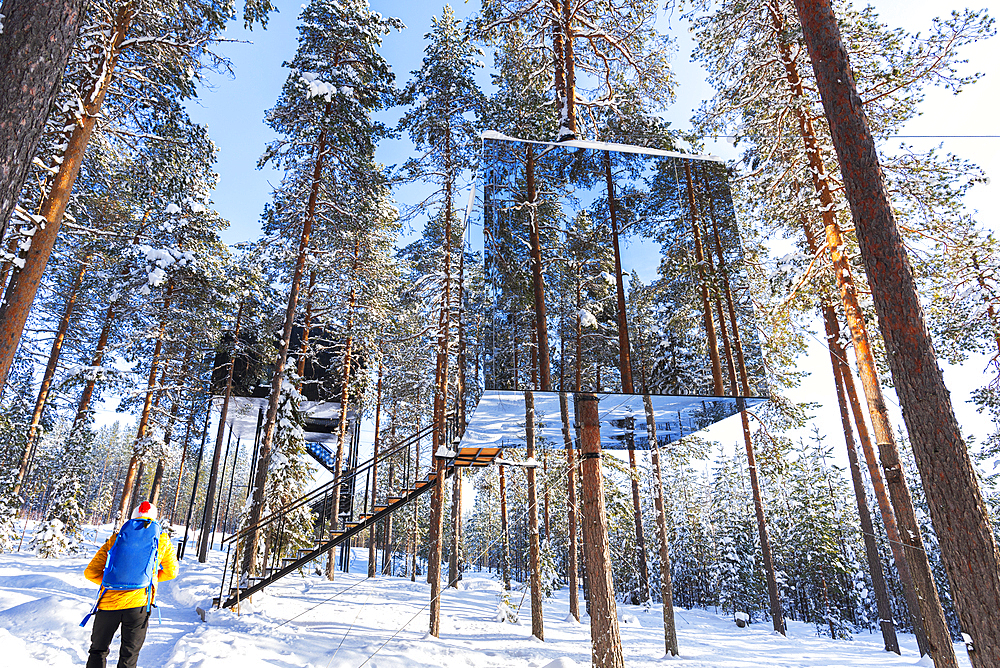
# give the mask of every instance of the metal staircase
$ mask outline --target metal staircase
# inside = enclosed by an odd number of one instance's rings
[[[344,473],[338,480],[333,480],[260,521],[256,528],[260,531],[273,525],[276,533],[280,535],[286,520],[292,512],[306,506],[319,518],[316,523],[315,542],[312,547],[299,550],[294,556],[283,555],[279,552],[265,556],[261,576],[241,577],[239,558],[240,541],[246,538],[252,527],[248,527],[226,539],[230,552],[236,547],[236,554],[231,565],[228,552],[223,575],[222,592],[213,600],[216,607],[228,608],[329,552],[403,507],[433,488],[437,473],[433,468],[433,459],[426,453],[427,467],[414,466],[413,481],[380,502],[376,501],[370,511],[353,518],[350,514],[350,498],[345,508],[343,489],[352,489],[380,462],[418,448],[421,440],[431,434],[433,428],[427,427],[373,459]],[[488,466],[502,452],[500,447],[462,448],[446,459],[445,477],[451,477],[458,468],[476,468]],[[337,522],[338,528],[333,528],[326,520],[333,502],[333,493],[339,482],[342,491]],[[453,448],[457,446],[459,439],[454,437],[453,423],[449,421],[445,443],[453,443]]]

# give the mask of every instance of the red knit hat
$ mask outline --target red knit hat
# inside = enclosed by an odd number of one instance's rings
[[[151,503],[147,501],[144,501],[134,509],[131,518],[134,519],[147,519],[155,521],[158,516],[157,508]]]

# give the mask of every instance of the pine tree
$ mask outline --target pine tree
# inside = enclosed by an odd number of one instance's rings
[[[596,120],[604,108],[616,111],[625,82],[654,108],[661,108],[673,98],[672,81],[667,61],[670,40],[656,32],[657,3],[645,1],[619,5],[588,0],[553,0],[549,2],[503,2],[491,0],[483,3],[483,8],[475,23],[476,34],[496,46],[515,35],[525,59],[545,65],[540,77],[546,82],[544,90],[552,92],[549,115],[557,131],[546,139],[594,136],[600,123]],[[511,88],[529,88],[533,82],[510,80]]]
[[[113,81],[128,84],[156,77],[162,78],[160,86],[150,88],[152,92],[169,91],[179,100],[194,94],[192,75],[212,58],[205,46],[222,31],[231,11],[230,3],[216,0],[199,0],[183,7],[167,8],[147,0],[104,0],[90,5],[87,25],[80,33],[80,58],[67,76],[72,92],[64,101],[63,127],[71,128],[39,212],[31,220],[37,230],[23,256],[24,266],[14,274],[4,294],[5,300],[1,310],[3,326],[0,330],[0,379],[6,379],[19,340],[54,245],[98,118],[102,112]],[[148,116],[139,100],[143,94],[120,98],[139,116]]]
[[[434,283],[441,292],[433,298],[436,304],[437,350],[434,405],[435,434],[432,445],[436,458],[440,448],[450,449],[450,445],[440,441],[444,433],[449,394],[453,322],[463,311],[453,314],[457,292],[454,282],[458,274],[454,254],[464,254],[463,233],[455,209],[458,181],[473,166],[476,144],[475,124],[465,116],[481,107],[483,97],[472,77],[481,51],[463,37],[450,5],[445,6],[441,18],[434,17],[422,67],[404,89],[401,100],[405,104],[415,104],[416,108],[407,112],[400,121],[400,129],[408,132],[421,157],[408,161],[403,170],[412,178],[421,176],[435,185],[434,192],[420,205],[421,212],[432,211],[436,221],[424,230],[440,236],[439,247],[432,250]],[[439,573],[443,538],[444,470],[441,466],[442,460],[435,460],[437,475],[431,503],[429,578],[431,585],[430,634],[437,636],[439,631]]]
[[[4,17],[0,26],[0,62],[5,63],[5,75],[0,86],[0,97],[4,102],[0,109],[0,195],[0,239],[6,237],[7,225],[26,177],[58,88],[58,83],[86,13],[86,2],[76,0],[72,2],[28,0],[8,0],[4,5]]]
[[[264,516],[276,512],[305,495],[312,482],[315,469],[309,462],[305,449],[304,426],[304,415],[300,407],[302,398],[297,389],[299,379],[290,371],[283,385],[279,402],[273,454],[271,458],[264,498]],[[290,513],[280,525],[272,523],[265,531],[262,563],[296,555],[300,549],[312,547],[314,543],[314,525],[316,518],[308,506],[302,506]]]
[[[50,506],[45,521],[37,527],[32,545],[41,558],[53,558],[82,551],[82,529],[86,518],[84,506],[84,493],[83,484],[86,473],[85,467],[90,460],[91,438],[90,434],[68,432],[69,425],[64,424],[62,433],[57,435],[65,441],[60,458],[62,465],[50,495],[54,501]]]
[[[265,213],[265,232],[295,244],[288,280],[289,295],[271,386],[270,399],[262,437],[248,525],[254,526],[260,520],[277,415],[277,409],[307,258],[314,243],[312,233],[338,239],[336,256],[342,276],[345,263],[349,267],[348,280],[357,281],[361,252],[361,231],[365,223],[394,218],[385,203],[383,174],[373,165],[374,145],[386,130],[369,115],[387,105],[392,99],[392,72],[377,51],[383,35],[402,26],[401,22],[373,12],[363,0],[342,3],[329,0],[315,0],[303,9],[299,31],[299,46],[295,57],[289,64],[291,71],[275,108],[268,113],[268,123],[281,137],[270,144],[261,160],[262,165],[273,161],[286,171],[274,205]],[[341,393],[342,417],[338,435],[338,463],[342,459],[347,393]],[[349,337],[358,293],[349,287],[346,330]],[[246,550],[242,571],[256,572],[256,550]],[[351,359],[350,338],[346,344],[343,380],[347,385]],[[339,238],[338,224],[350,223],[348,239]],[[250,531],[249,544],[256,545],[257,530]]]

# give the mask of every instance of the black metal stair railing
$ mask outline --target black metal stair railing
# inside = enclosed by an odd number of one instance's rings
[[[344,471],[341,476],[262,519],[253,527],[247,527],[223,541],[228,545],[220,595],[215,600],[216,606],[229,607],[318,558],[395,512],[434,487],[433,454],[427,446],[419,457],[414,456],[422,440],[432,433],[434,426],[429,426],[381,452],[378,456],[348,471]],[[299,549],[294,556],[285,556],[288,551],[279,546],[263,556],[261,576],[240,575],[239,551],[241,543],[255,528],[259,535],[262,529],[271,528],[273,536],[284,536],[286,523],[293,512],[307,506],[318,519],[314,524],[314,542],[311,547]],[[412,449],[406,460],[410,463],[403,488],[380,503],[368,495],[369,490],[374,497],[374,484],[366,484],[365,512],[354,521],[349,512],[351,497],[344,493],[348,488],[352,493],[361,476],[369,476],[375,465]],[[488,465],[499,450],[489,449],[491,453],[481,458],[482,449],[457,452],[459,440],[455,415],[447,416],[444,443],[456,454],[446,460],[445,476],[450,478],[456,467]],[[329,511],[334,502],[332,496],[338,484],[342,490],[337,521],[331,527]],[[237,554],[230,565],[230,554],[235,546]],[[228,580],[228,595],[223,597]]]

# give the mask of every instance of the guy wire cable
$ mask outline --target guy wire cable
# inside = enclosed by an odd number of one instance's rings
[[[418,609],[416,613],[399,628],[384,642],[361,663],[357,668],[361,668],[364,666],[390,642],[397,636],[430,606],[432,601],[429,601]],[[499,536],[488,544],[475,558],[477,559],[483,556],[503,538]],[[557,471],[561,474],[568,472],[569,466],[565,464]],[[527,509],[515,518],[521,520],[528,515]],[[440,598],[449,587],[443,587],[436,598]],[[549,484],[545,486],[544,491],[550,491],[553,485]],[[580,461],[575,461],[575,467],[579,467]]]

